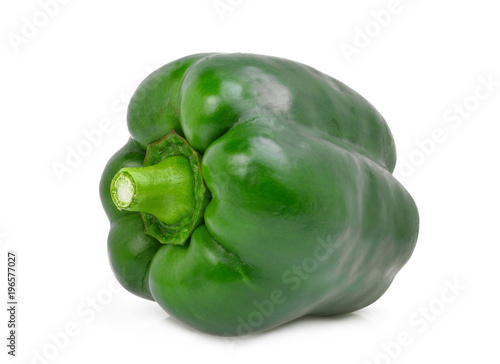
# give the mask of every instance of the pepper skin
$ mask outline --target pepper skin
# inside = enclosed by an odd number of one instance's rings
[[[128,111],[128,126],[132,137],[124,147],[114,155],[104,170],[100,186],[101,199],[111,224],[108,240],[108,251],[113,272],[124,287],[136,295],[157,301],[169,314],[202,331],[219,335],[243,335],[270,329],[305,315],[329,316],[347,313],[370,305],[386,291],[397,273],[409,259],[417,240],[419,220],[417,208],[412,198],[392,174],[396,160],[394,141],[385,120],[364,98],[340,82],[308,66],[280,58],[248,54],[197,54],[172,62],[154,72],[143,81],[131,99]]]

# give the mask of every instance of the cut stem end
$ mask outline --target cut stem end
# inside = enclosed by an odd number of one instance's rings
[[[136,191],[134,183],[132,177],[127,172],[123,171],[118,174],[114,182],[114,193],[112,193],[112,198],[114,202],[118,209],[125,209],[130,206],[133,200]]]

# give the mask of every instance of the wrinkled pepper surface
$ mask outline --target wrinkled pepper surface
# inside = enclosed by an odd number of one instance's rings
[[[242,335],[270,329],[305,315],[328,316],[348,313],[371,304],[385,292],[398,272],[408,260],[416,244],[419,222],[418,212],[412,197],[392,175],[396,160],[394,141],[386,122],[370,103],[344,84],[308,66],[280,58],[248,54],[195,54],[170,63],[155,71],[142,82],[130,101],[127,118],[131,137],[126,145],[113,156],[105,168],[100,185],[102,203],[111,223],[107,246],[111,265],[119,282],[132,293],[157,302],[171,315],[200,330],[219,335]]]

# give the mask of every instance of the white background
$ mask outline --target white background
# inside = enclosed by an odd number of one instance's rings
[[[18,252],[19,306],[19,355],[14,361],[6,355],[6,311],[1,316],[1,356],[18,363],[161,362],[268,363],[272,362],[387,363],[461,363],[498,361],[499,246],[498,142],[500,114],[500,13],[491,0],[457,1],[352,1],[252,1],[248,0],[158,1],[61,1],[50,7],[40,5],[50,0],[3,1],[0,10],[1,37],[0,180],[1,292],[6,290],[6,258],[8,248]],[[133,90],[153,69],[185,55],[206,51],[262,53],[304,62],[346,83],[367,98],[384,115],[394,135],[399,157],[396,173],[417,202],[421,218],[420,238],[413,256],[381,300],[358,312],[338,318],[302,319],[266,333],[242,339],[225,339],[196,332],[172,319],[155,304],[116,288],[107,257],[106,242],[109,224],[98,200],[98,180],[108,159],[128,138],[124,111]],[[56,163],[67,164],[68,154],[86,142],[86,133],[99,128],[103,120],[111,125],[85,155],[59,178],[53,168]],[[488,81],[490,90],[481,85]]]

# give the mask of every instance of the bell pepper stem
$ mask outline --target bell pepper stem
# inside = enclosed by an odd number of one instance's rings
[[[194,177],[188,158],[181,156],[171,156],[157,164],[145,167],[126,168],[120,169],[111,182],[111,196],[114,203],[119,210],[135,211],[152,214],[159,220],[166,224],[171,225],[179,223],[183,218],[192,214],[195,206],[194,185]]]

